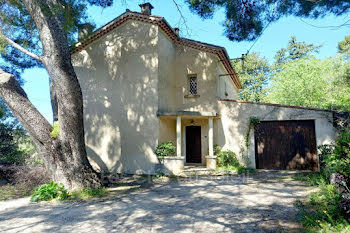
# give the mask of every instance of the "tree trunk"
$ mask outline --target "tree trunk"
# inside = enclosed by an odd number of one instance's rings
[[[55,90],[51,81],[50,82],[50,94],[52,109],[53,117],[53,121],[56,122],[58,121],[58,109],[57,96],[55,92]]]
[[[66,188],[70,190],[85,187],[96,188],[101,186],[101,182],[97,175],[89,163],[83,163],[73,157],[75,155],[80,153],[80,151],[73,151],[77,148],[72,147],[64,141],[60,140],[60,138],[54,139],[49,136],[52,129],[51,125],[49,123],[32,104],[28,99],[26,94],[15,79],[13,75],[4,72],[0,69],[0,94],[3,99],[8,105],[14,115],[23,125],[30,134],[32,139],[36,146],[38,152],[41,156],[53,180],[58,183],[63,183]]]
[[[8,105],[14,114],[28,131],[31,135],[37,147],[38,152],[41,154],[45,164],[51,174],[54,181],[64,184],[67,189],[73,189],[83,187],[91,187],[95,188],[101,186],[101,182],[92,168],[88,160],[85,147],[83,117],[83,106],[82,93],[78,80],[71,62],[70,50],[65,32],[62,27],[62,18],[59,13],[60,6],[56,0],[22,0],[33,20],[39,33],[39,35],[43,48],[43,55],[40,59],[49,74],[51,94],[55,94],[50,98],[55,101],[53,102],[54,116],[59,121],[59,134],[58,138],[54,139],[50,137],[51,126],[47,121],[28,100],[24,91],[18,84],[12,76],[3,72],[0,76],[0,92],[1,96]]]

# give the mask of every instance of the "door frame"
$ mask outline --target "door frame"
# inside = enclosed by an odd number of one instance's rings
[[[184,125],[183,129],[184,134],[183,139],[183,148],[185,164],[189,162],[187,162],[187,131],[187,127],[193,127],[191,126],[200,127],[200,138],[199,136],[200,142],[200,150],[201,154],[200,155],[200,160],[202,160],[198,163],[188,163],[190,164],[198,164],[198,165],[203,163],[202,152],[202,126],[200,125]]]

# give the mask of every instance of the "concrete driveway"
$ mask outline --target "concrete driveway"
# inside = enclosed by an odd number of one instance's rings
[[[303,229],[295,222],[296,209],[293,205],[296,199],[303,198],[313,190],[302,183],[295,181],[291,178],[296,173],[292,172],[263,171],[247,176],[214,176],[185,178],[168,181],[157,180],[149,187],[141,188],[134,182],[136,190],[122,194],[118,192],[107,198],[86,201],[72,202],[30,204],[27,199],[21,199],[4,202],[0,202],[0,232],[7,232],[298,232]],[[131,183],[124,183],[129,187],[133,187]]]

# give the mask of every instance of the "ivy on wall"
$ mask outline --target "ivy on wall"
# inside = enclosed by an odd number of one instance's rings
[[[249,149],[250,145],[249,141],[251,130],[257,125],[260,123],[260,119],[257,117],[250,117],[249,119],[248,128],[245,137],[245,143],[244,147],[242,146],[241,151],[242,157],[242,159],[247,167],[249,164]]]

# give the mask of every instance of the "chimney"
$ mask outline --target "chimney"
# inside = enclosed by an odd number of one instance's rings
[[[178,28],[174,28],[175,33],[178,37],[179,35],[180,29]]]
[[[78,40],[80,41],[85,39],[90,35],[91,35],[95,27],[93,27],[95,26],[89,23],[84,23],[86,24],[80,24],[78,27]]]
[[[151,15],[151,12],[154,7],[149,3],[145,3],[143,4],[139,4],[139,5],[141,8],[141,13],[144,14]]]

